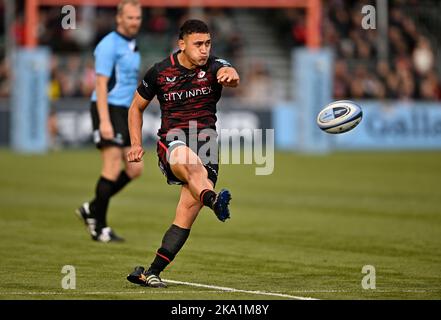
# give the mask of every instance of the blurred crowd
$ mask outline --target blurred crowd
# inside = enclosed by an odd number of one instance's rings
[[[392,99],[407,100],[411,99],[432,100],[441,100],[441,83],[439,75],[440,70],[436,69],[436,50],[434,46],[441,44],[432,44],[426,34],[422,33],[412,16],[406,14],[404,7],[418,6],[418,3],[409,4],[404,1],[389,1],[389,25],[386,46],[386,58],[378,51],[379,37],[379,28],[366,30],[361,27],[363,16],[361,8],[367,1],[328,0],[324,7],[324,18],[322,24],[323,45],[334,48],[336,54],[333,96],[337,99],[351,98],[356,99]],[[289,10],[284,13],[285,27],[290,28],[291,32],[288,41],[292,46],[303,46],[306,42],[306,18],[303,10]]]
[[[365,30],[361,28],[362,15],[360,1],[338,0],[324,1],[322,28],[322,45],[334,48],[336,53],[334,85],[333,94],[335,99],[351,98],[356,99],[401,99],[441,100],[441,90],[440,71],[436,67],[436,58],[434,44],[420,29],[412,17],[405,13],[400,6],[400,1],[390,1],[387,49],[387,57],[382,57],[378,49],[378,30]],[[42,7],[40,13],[40,24],[37,29],[40,43],[51,47],[52,51],[49,94],[52,99],[63,97],[89,97],[94,88],[95,77],[92,52],[99,40],[114,28],[115,8],[101,8],[81,7],[77,9],[76,30],[65,30],[60,27],[60,7]],[[243,56],[244,39],[228,9],[180,9],[144,8],[142,32],[138,37],[138,43],[143,59],[143,70],[162,57],[176,49],[177,30],[183,21],[190,15],[207,21],[212,29],[214,54],[228,59],[240,68],[240,62],[249,58]],[[268,26],[277,30],[282,43],[289,44],[288,48],[305,45],[307,36],[305,11],[300,9],[273,10],[273,16],[265,17],[277,22]],[[267,86],[270,80],[270,75],[264,62],[258,61],[246,74],[252,84],[235,91],[227,91],[226,95],[246,95],[258,102],[265,98],[259,94],[266,92],[261,87]],[[2,54],[0,60],[0,97],[9,96],[11,89],[9,63]],[[14,37],[19,45],[24,43],[23,16],[18,16],[14,26]]]
[[[39,44],[48,46],[52,49],[49,94],[53,101],[61,97],[89,97],[94,88],[95,80],[93,50],[102,37],[114,30],[116,8],[104,8],[79,7],[76,12],[76,29],[62,29],[60,23],[60,7],[42,7],[39,14],[40,23],[38,29]],[[143,8],[143,24],[137,39],[143,61],[142,74],[155,62],[158,61],[177,49],[177,38],[179,27],[190,15],[208,22],[213,38],[214,54],[228,59],[234,63],[240,56],[240,52],[243,45],[239,30],[230,17],[227,9],[181,9]],[[8,96],[11,90],[10,83],[10,71],[5,56],[0,54],[0,97]],[[19,16],[14,26],[14,37],[18,45],[24,45],[24,30],[23,17]]]

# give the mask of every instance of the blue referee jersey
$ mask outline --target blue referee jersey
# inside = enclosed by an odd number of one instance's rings
[[[138,77],[140,65],[140,55],[136,45],[136,40],[124,36],[115,30],[104,37],[98,44],[94,52],[95,60],[95,70],[97,75],[101,75],[109,77],[108,88],[108,103],[115,106],[129,108],[138,84]],[[97,101],[96,91],[94,89],[91,100],[95,102]]]

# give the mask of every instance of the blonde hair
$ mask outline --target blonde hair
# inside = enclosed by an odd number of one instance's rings
[[[118,15],[122,14],[124,6],[127,4],[130,4],[136,6],[141,6],[140,1],[138,0],[123,0],[121,1],[120,1],[117,7],[117,15]]]

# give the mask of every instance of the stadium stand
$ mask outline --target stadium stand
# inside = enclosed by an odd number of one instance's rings
[[[389,59],[380,59],[377,50],[377,32],[373,30],[366,31],[361,28],[361,1],[332,0],[324,2],[322,28],[323,46],[334,48],[336,55],[333,95],[335,99],[388,99],[441,101],[440,61],[440,39],[432,35],[428,30],[439,30],[441,7],[439,1],[390,1],[388,40]],[[237,96],[256,107],[270,107],[269,97],[261,97],[262,86],[271,86],[270,93],[281,100],[291,99],[290,48],[306,45],[305,12],[301,9],[280,10],[208,9],[182,9],[144,8],[142,31],[137,40],[143,57],[143,70],[163,55],[174,50],[177,26],[191,14],[209,22],[214,35],[214,54],[230,59],[242,72],[242,80],[249,85],[236,92],[226,92],[227,96]],[[40,11],[39,40],[40,44],[50,46],[53,52],[51,89],[57,92],[54,97],[88,97],[93,87],[94,79],[92,56],[93,47],[114,25],[114,8],[78,8],[77,30],[63,30],[59,25],[60,13],[58,7],[42,7]],[[3,53],[0,57],[0,97],[7,97],[10,93],[10,73]],[[23,16],[19,16],[15,24],[14,33],[17,44],[23,43]],[[275,23],[262,25],[261,21],[271,21]],[[92,14],[95,19],[88,19]]]
[[[390,1],[388,38],[389,42],[389,59],[382,59],[377,52],[378,33],[374,30],[365,30],[361,28],[361,6],[367,2],[355,1],[332,0],[325,3],[322,29],[323,33],[323,46],[328,46],[334,48],[336,53],[334,88],[334,98],[339,99],[347,98],[362,99],[437,100],[441,100],[440,70],[435,67],[440,58],[439,51],[439,39],[430,36],[429,29],[438,26],[440,20],[433,17],[436,12],[440,13],[440,8],[439,2],[429,1]],[[285,43],[293,47],[304,46],[306,40],[305,35],[305,17],[303,11],[294,9],[287,11],[273,13],[279,18],[274,21],[282,21],[279,25],[279,30],[287,27],[291,30],[290,35],[283,39]]]

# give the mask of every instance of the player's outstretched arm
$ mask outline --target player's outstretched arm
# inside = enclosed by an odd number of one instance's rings
[[[239,85],[240,79],[239,75],[235,69],[236,68],[230,67],[223,67],[218,70],[217,75],[217,79],[220,84],[226,87],[236,87]]]
[[[127,155],[128,162],[140,162],[145,152],[142,147],[142,133],[143,117],[143,113],[150,101],[145,99],[135,90],[135,94],[128,112],[128,124],[131,142],[131,147]]]

